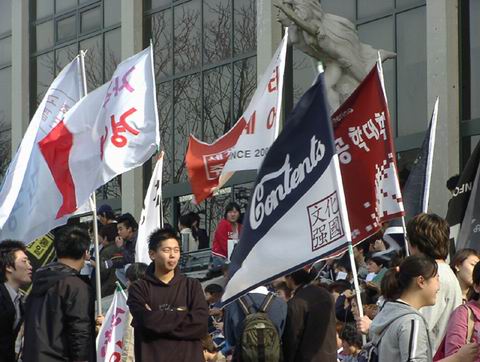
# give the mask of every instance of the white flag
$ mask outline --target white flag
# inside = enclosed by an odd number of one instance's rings
[[[52,204],[52,199],[46,198],[40,201],[38,190],[45,186],[55,188],[54,181],[39,149],[38,142],[43,138],[63,119],[66,112],[80,99],[81,91],[80,61],[77,56],[73,61],[66,66],[52,83],[34,115],[23,138],[20,146],[8,169],[5,179],[0,192],[0,239],[16,239],[28,242],[46,233],[52,228],[66,222],[66,218],[52,219],[46,229],[41,216]]]
[[[241,118],[246,120],[247,126],[230,152],[229,157],[222,172],[219,188],[224,184],[229,177],[229,173],[242,170],[258,170],[269,148],[278,135],[282,100],[284,74],[286,54],[288,39],[288,27],[285,35],[258,85],[256,90],[247,108]]]
[[[327,109],[323,77],[321,73],[318,80],[300,99],[281,133],[270,149],[259,171],[248,209],[245,215],[243,227],[239,242],[233,252],[229,269],[229,280],[222,298],[225,303],[229,303],[253,289],[268,282],[318,260],[335,254],[344,249],[351,237],[338,159],[336,152],[331,122]]]
[[[163,155],[158,159],[154,169],[146,195],[144,202],[144,207],[142,211],[138,230],[135,255],[136,261],[150,264],[151,260],[149,254],[148,240],[151,233],[155,230],[163,226],[162,197],[162,182],[163,160]]]
[[[127,304],[127,299],[123,291],[117,288],[114,295],[112,303],[105,316],[104,322],[101,327],[96,342],[97,346],[97,361],[120,361],[123,349],[123,338],[125,330],[128,325],[128,320],[129,310]]]
[[[14,233],[4,234],[3,229],[1,236],[7,235],[28,242],[47,232],[55,226],[64,224],[67,218],[86,202],[95,190],[118,175],[143,164],[156,150],[159,144],[159,134],[152,52],[150,47],[121,63],[117,68],[110,82],[100,87],[83,98],[65,114],[62,120],[38,142],[43,173],[31,195],[28,195],[28,206],[21,214],[22,225]]]

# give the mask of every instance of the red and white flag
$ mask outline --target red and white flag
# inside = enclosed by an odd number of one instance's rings
[[[67,217],[76,211],[78,207],[87,202],[92,192],[116,176],[143,164],[156,151],[159,144],[159,133],[153,65],[152,49],[150,47],[122,62],[117,68],[110,82],[97,89],[76,103],[46,135],[36,142],[41,155],[40,174],[35,188],[31,189],[31,194],[19,211],[14,209],[16,217],[23,222],[11,233],[2,232],[1,237],[11,237],[28,242],[46,233],[54,227],[65,223]]]
[[[123,291],[117,288],[114,295],[112,303],[105,316],[104,321],[101,327],[96,341],[97,347],[97,362],[121,361],[122,352],[125,347],[123,344],[123,339],[125,330],[128,326],[129,309],[127,305],[127,299]]]
[[[378,62],[355,91],[347,100],[332,116],[336,148],[339,159],[349,219],[351,228],[353,245],[380,231],[382,223],[405,214],[404,210],[397,172],[393,142],[390,125],[390,117],[385,92],[381,62]]]
[[[186,157],[186,163],[190,181],[196,202],[199,203],[211,195],[213,191],[225,184],[235,171],[259,169],[264,158],[269,148],[278,135],[282,97],[283,83],[288,33],[287,31],[265,72],[247,108],[241,117],[229,132],[211,144],[203,143],[194,137],[190,136],[188,149]]]
[[[38,142],[46,136],[57,124],[63,120],[65,113],[77,103],[81,96],[82,83],[79,57],[77,57],[64,68],[52,83],[29,124],[17,153],[10,164],[0,192],[0,240],[7,239],[21,240],[27,243],[45,234],[52,228],[66,222],[66,218],[54,219],[53,217],[46,230],[42,215],[47,214],[49,209],[54,207],[55,197],[50,197],[50,194],[41,195],[37,192],[45,187],[55,187],[50,172],[38,146]]]

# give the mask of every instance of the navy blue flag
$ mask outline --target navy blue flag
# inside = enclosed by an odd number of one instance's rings
[[[240,240],[234,251],[231,259],[230,278],[222,298],[225,305],[256,287],[320,259],[325,258],[346,247],[347,242],[351,239],[338,160],[336,153],[331,121],[327,111],[323,74],[321,74],[314,85],[304,94],[289,117],[283,130],[268,152],[259,171],[248,208],[244,220],[244,225]]]
[[[403,202],[406,214],[405,217],[406,221],[423,212],[427,212],[428,207],[434,150],[437,120],[438,110],[438,97],[435,103],[430,122],[426,135],[419,153],[416,159],[403,189],[402,190]],[[394,244],[396,249],[401,245],[405,245],[404,231],[401,218],[392,221],[389,225],[384,234],[385,241]]]

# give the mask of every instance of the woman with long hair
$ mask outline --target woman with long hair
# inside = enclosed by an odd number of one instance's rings
[[[228,240],[237,240],[239,239],[242,226],[239,221],[241,213],[240,207],[236,202],[231,202],[226,207],[223,220],[222,218],[216,228],[212,245],[212,266],[211,270],[216,271],[220,270],[227,260],[228,258]]]
[[[470,300],[466,303],[456,308],[452,314],[449,321],[444,341],[444,352],[445,356],[450,356],[458,350],[464,345],[470,343],[480,343],[480,335],[478,335],[480,328],[480,263],[477,263],[473,270],[473,291],[470,296]],[[480,361],[480,357],[477,357],[476,361]]]
[[[464,302],[467,302],[468,298],[468,294],[471,289],[473,285],[473,281],[472,276],[473,270],[476,264],[480,261],[479,254],[475,249],[466,248],[458,251],[454,256],[451,261],[450,266],[457,278],[462,292],[462,297]]]

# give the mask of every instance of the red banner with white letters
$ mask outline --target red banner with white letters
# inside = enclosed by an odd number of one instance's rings
[[[381,224],[394,218],[404,215],[403,203],[398,179],[392,135],[390,125],[390,117],[383,85],[383,78],[380,65],[376,65],[350,97],[332,116],[334,127],[336,149],[339,158],[344,190],[352,235],[353,245],[377,233],[381,228]]]

